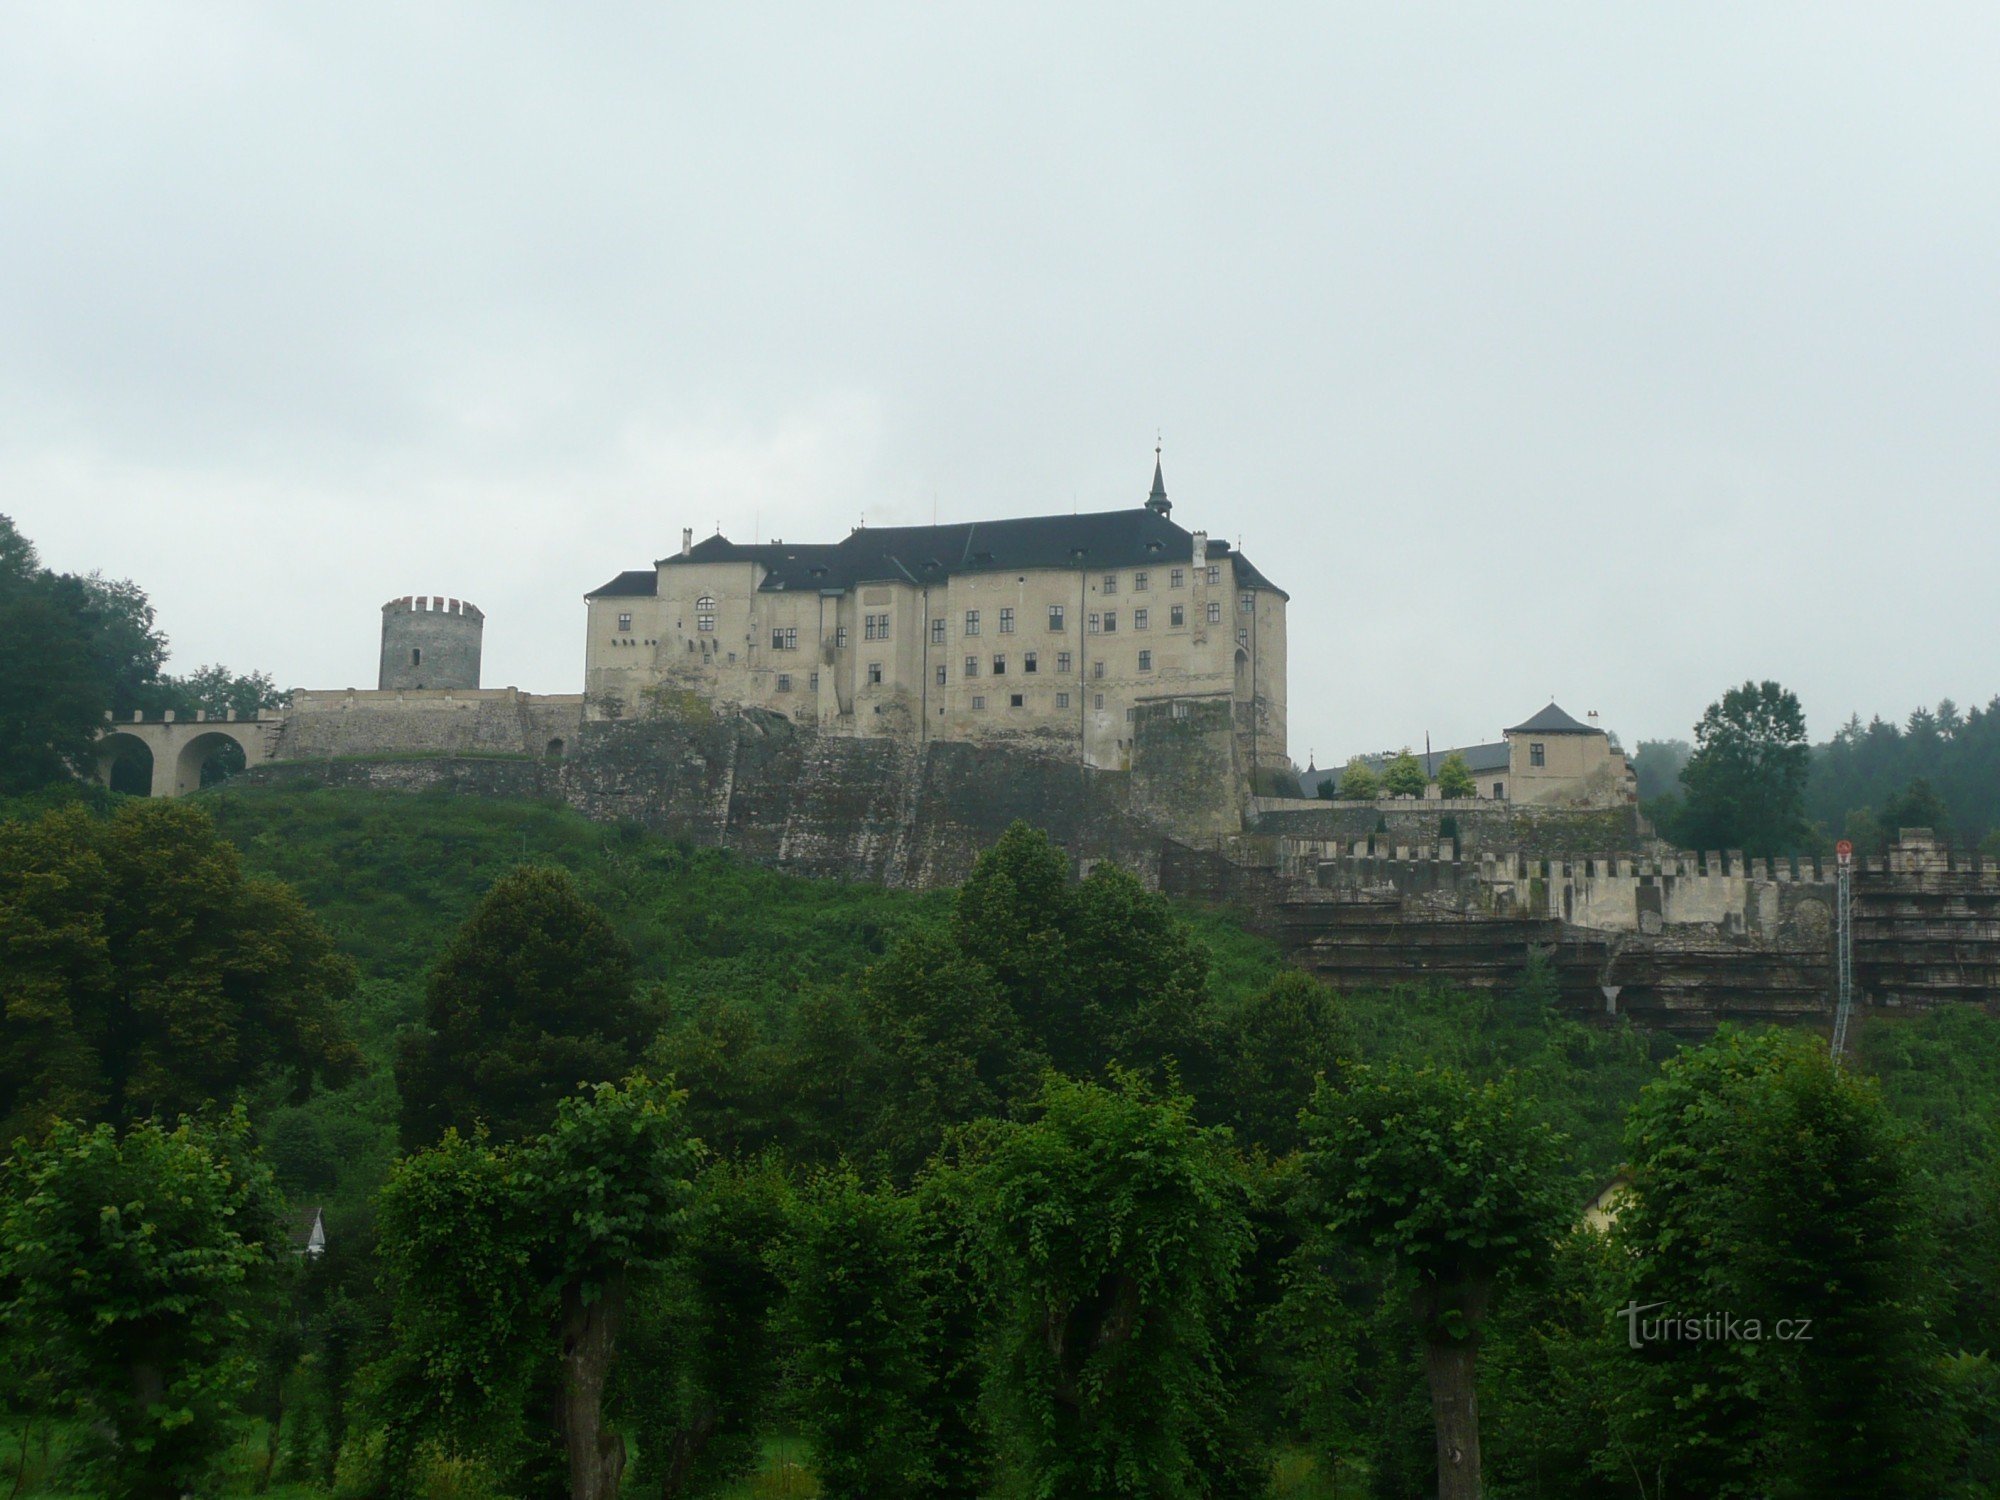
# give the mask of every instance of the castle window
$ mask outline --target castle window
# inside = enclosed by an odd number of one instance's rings
[[[848,646],[849,627],[840,625],[835,628],[833,643],[836,649],[844,649]]]
[[[1033,651],[1024,652],[1023,669],[1024,674],[1035,674],[1038,670],[1038,654]]]
[[[1007,657],[1003,654],[995,654],[992,659],[992,675],[996,676],[1005,675],[1007,668]]]
[[[1181,568],[1173,568],[1170,572],[1170,588],[1179,589],[1185,586],[1185,570]]]
[[[818,691],[820,684],[820,676],[819,672],[815,670],[809,674],[809,690],[814,692]]]
[[[1211,585],[1218,585],[1221,581],[1221,570],[1219,565],[1209,565],[1206,570],[1206,582]]]
[[[1239,628],[1237,632],[1237,642],[1239,646],[1247,648],[1249,644],[1249,632],[1247,628]]]
[[[1129,706],[1125,712],[1126,721],[1129,723],[1136,722],[1137,709]]]
[[[864,638],[871,640],[886,640],[890,638],[890,616],[888,612],[878,613],[870,613],[864,616]]]
[[[1505,789],[1504,782],[1494,782],[1492,788],[1492,794],[1493,800],[1505,800]]]
[[[620,613],[618,617],[618,628],[621,633],[630,633],[632,626],[632,615],[628,613]]]
[[[1095,694],[1095,710],[1102,711],[1105,707],[1105,696],[1101,693]]]
[[[870,662],[867,667],[867,683],[872,686],[880,686],[883,681],[883,670],[880,662]]]
[[[785,627],[772,629],[771,636],[771,645],[773,650],[797,650],[797,627]]]
[[[1093,670],[1092,675],[1094,679],[1102,679],[1105,675],[1105,662],[1102,660],[1098,660],[1092,663]]]
[[[411,648],[411,666],[421,665],[421,648]]]
[[[1530,757],[1530,765],[1534,767],[1542,767],[1546,765],[1545,748],[1544,743],[1534,742],[1529,745]]]
[[[1102,578],[1102,592],[1106,595],[1117,594],[1117,574],[1105,574]]]
[[[1065,606],[1058,604],[1048,606],[1048,629],[1053,632],[1062,632],[1065,628]]]
[[[1072,653],[1066,651],[1057,653],[1057,672],[1066,674],[1072,670]]]
[[[964,635],[969,636],[975,636],[980,634],[980,612],[976,609],[969,609],[965,612]]]
[[[1102,628],[1102,617],[1098,612],[1093,612],[1088,615],[1087,622],[1087,629],[1089,633],[1099,633]]]
[[[1065,710],[1069,708],[1071,695],[1067,692],[1057,692],[1055,702],[1056,709]]]
[[[779,674],[776,681],[776,691],[780,693],[790,693],[792,689],[792,680],[789,674]]]
[[[947,682],[947,667],[941,664],[935,668],[935,678],[937,686],[942,687],[946,686]]]
[[[999,629],[1001,634],[1009,634],[1014,633],[1015,623],[1015,610],[1010,607],[1002,607],[999,612]]]
[[[933,644],[942,645],[946,643],[946,620],[940,617],[932,620],[930,624],[931,640]]]
[[[1183,628],[1185,624],[1185,607],[1177,604],[1170,607],[1170,628]]]
[[[1211,601],[1206,605],[1206,619],[1209,624],[1219,624],[1222,617],[1221,606],[1219,602]]]
[[[1149,610],[1144,608],[1136,608],[1133,613],[1133,630],[1146,630],[1149,626]]]
[[[1149,586],[1149,574],[1144,571],[1137,571],[1133,576],[1133,592],[1140,592],[1147,591]]]
[[[1103,629],[1105,633],[1115,633],[1117,628],[1117,616],[1116,611],[1108,610],[1104,614]]]
[[[716,629],[715,600],[709,596],[702,596],[697,600],[696,607],[698,632],[712,632]]]
[[[1009,703],[1011,708],[1022,708],[1024,705],[1024,695],[1019,693],[1010,695]]]
[[[971,655],[964,657],[964,677],[969,679],[978,677],[978,657]]]
[[[1151,672],[1153,665],[1153,653],[1149,650],[1141,650],[1138,656],[1138,669],[1142,672]]]
[[[1190,705],[1183,701],[1176,701],[1173,705],[1173,717],[1178,720],[1184,720],[1190,717]]]
[[[983,711],[987,705],[984,696],[976,695],[971,698],[971,708],[975,711]]]
[[[1254,593],[1246,591],[1239,595],[1239,612],[1247,614],[1254,612],[1255,602]]]

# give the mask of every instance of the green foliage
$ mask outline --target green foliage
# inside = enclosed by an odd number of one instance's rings
[[[1336,996],[1316,980],[1293,969],[1280,972],[1242,1004],[1230,1029],[1230,1058],[1224,1093],[1238,1138],[1278,1156],[1302,1144],[1299,1115],[1312,1096],[1318,1076],[1337,1073],[1342,1057],[1353,1055],[1353,1042]]]
[[[1711,1044],[1680,1054],[1642,1094],[1627,1133],[1632,1189],[1613,1226],[1629,1320],[1640,1322],[1612,1419],[1622,1445],[1681,1492],[1719,1496],[1933,1495],[1941,1462],[1939,1350],[1927,1322],[1933,1305],[1927,1224],[1914,1160],[1872,1082],[1830,1064],[1823,1042],[1804,1031],[1745,1034],[1726,1027]],[[1740,1331],[1702,1337],[1645,1336],[1643,1319],[1699,1319],[1713,1315],[1734,1317]],[[1807,1337],[1783,1336],[1804,1319]]]
[[[2000,829],[2000,698],[1962,713],[1951,700],[1911,712],[1902,726],[1877,717],[1866,723],[1851,715],[1827,743],[1814,748],[1808,794],[1808,813],[1826,828],[1841,829],[1858,809],[1880,809],[1876,824],[1891,838],[1898,826],[1929,826],[1973,844]],[[1906,816],[1889,812],[1892,803],[1921,781],[1929,792],[1923,806]]]
[[[1680,774],[1685,793],[1677,836],[1700,849],[1739,849],[1754,857],[1790,852],[1799,847],[1805,836],[1805,792],[1810,762],[1804,715],[1796,695],[1769,680],[1729,689],[1695,727],[1697,749]]]
[[[542,1459],[547,1447],[533,1397],[559,1387],[560,1428],[569,1446],[572,1472],[614,1446],[622,1468],[623,1446],[598,1428],[603,1390],[615,1371],[618,1335],[628,1291],[665,1267],[692,1194],[699,1149],[684,1132],[680,1097],[639,1074],[621,1084],[603,1084],[560,1102],[551,1130],[528,1141],[500,1144],[448,1130],[438,1145],[403,1158],[381,1194],[378,1251],[392,1304],[392,1352],[375,1373],[377,1410],[388,1436],[382,1457],[385,1480],[406,1494],[425,1451],[475,1455],[504,1475],[518,1475]]]
[[[40,565],[33,547],[5,516],[0,516],[0,641],[7,643],[0,655],[0,795],[19,794],[65,778],[87,765],[88,747],[109,707],[109,685],[80,634],[74,591],[63,589]]]
[[[497,882],[433,969],[425,1000],[424,1027],[401,1038],[396,1077],[403,1102],[402,1133],[405,1146],[421,1146],[451,1127],[470,1129],[477,1121],[505,1142],[547,1129],[561,1099],[577,1086],[624,1076],[637,1062],[650,1030],[646,1010],[636,1001],[633,957],[602,914],[585,900],[570,877],[559,868],[522,866]]]
[[[1467,1294],[1490,1286],[1494,1279],[1533,1270],[1574,1213],[1558,1137],[1511,1080],[1477,1083],[1453,1069],[1388,1064],[1353,1068],[1339,1081],[1322,1083],[1312,1100],[1305,1129],[1310,1145],[1302,1163],[1314,1188],[1316,1209],[1333,1232],[1360,1248],[1388,1258],[1440,1299],[1435,1320],[1445,1335],[1462,1338],[1479,1315],[1465,1306]]]
[[[1438,768],[1437,779],[1441,797],[1449,799],[1473,798],[1477,796],[1477,782],[1469,765],[1461,752],[1454,750],[1444,757]]]
[[[1254,1465],[1236,1446],[1228,1356],[1223,1340],[1252,1243],[1244,1189],[1224,1133],[1196,1127],[1187,1097],[1153,1095],[1127,1073],[1111,1088],[1050,1077],[1032,1123],[993,1123],[968,1142],[964,1184],[975,1263],[999,1305],[986,1384],[993,1436],[1002,1469],[1021,1493],[1052,1497],[1191,1496],[1241,1492]]]
[[[1421,763],[1407,746],[1393,758],[1382,773],[1382,793],[1391,797],[1423,797],[1430,781]]]
[[[32,1130],[59,1116],[128,1120],[147,1114],[191,1111],[247,1090],[304,1098],[318,1081],[339,1082],[356,1071],[360,1059],[341,1026],[337,1008],[354,987],[354,969],[292,891],[274,882],[245,876],[235,850],[219,839],[201,808],[181,802],[126,803],[105,819],[72,805],[29,823],[0,823],[0,943],[9,953],[9,993],[0,1052],[0,1132]]]
[[[952,932],[961,951],[994,977],[1030,1042],[1059,1070],[1073,1076],[1092,1076],[1113,1061],[1156,1073],[1172,1061],[1197,1071],[1207,1063],[1205,1025],[1207,958],[1168,903],[1110,863],[1099,864],[1082,883],[1069,881],[1066,860],[1044,833],[1017,822],[978,862],[959,893]]]
[[[39,1144],[18,1143],[7,1166],[4,1202],[0,1202],[0,1283],[9,1333],[47,1356],[56,1398],[114,1435],[98,1465],[103,1494],[172,1497],[204,1486],[225,1422],[250,1373],[242,1355],[262,1290],[279,1252],[277,1200],[250,1144],[248,1120],[240,1110],[212,1124],[185,1120],[172,1130],[145,1120],[120,1133],[110,1126],[57,1122]]]
[[[795,1208],[793,1190],[776,1155],[745,1163],[717,1163],[699,1179],[696,1198],[679,1231],[677,1249],[660,1274],[632,1290],[611,1399],[614,1409],[636,1437],[640,1457],[636,1488],[642,1494],[670,1497],[713,1496],[752,1471],[760,1455],[760,1434],[772,1416],[780,1353],[774,1321],[782,1289],[773,1259],[791,1229]]]
[[[1360,801],[1371,801],[1381,795],[1381,781],[1374,771],[1358,757],[1351,759],[1339,778],[1338,795],[1341,800]]]
[[[824,1494],[836,1500],[882,1500],[979,1491],[967,1475],[951,1472],[937,1443],[941,1329],[937,1310],[925,1293],[927,1255],[916,1198],[867,1189],[852,1169],[843,1167],[821,1176],[801,1201],[792,1233],[775,1255],[787,1291],[783,1316],[792,1354],[791,1383],[795,1410],[815,1453],[815,1470]]]
[[[1676,794],[1680,784],[1680,773],[1693,754],[1694,746],[1683,739],[1640,741],[1630,763],[1637,783],[1637,792],[1642,803],[1649,803],[1658,798]]]

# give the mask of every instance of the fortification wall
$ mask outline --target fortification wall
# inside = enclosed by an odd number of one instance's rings
[[[483,630],[483,612],[468,602],[440,596],[406,596],[383,604],[378,689],[479,689]]]
[[[1245,824],[1250,833],[1304,845],[1344,848],[1372,839],[1377,846],[1428,847],[1448,841],[1455,826],[1457,847],[1468,857],[1530,848],[1545,856],[1577,856],[1612,851],[1638,855],[1656,846],[1653,830],[1634,805],[1589,809],[1537,806],[1480,799],[1388,799],[1365,801],[1336,801],[1258,797],[1250,802]]]
[[[273,757],[284,761],[341,757],[408,755],[514,755],[538,758],[570,754],[578,744],[583,723],[582,695],[530,695],[513,688],[496,689],[299,691],[293,694]]]

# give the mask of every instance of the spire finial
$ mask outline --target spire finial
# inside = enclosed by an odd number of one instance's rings
[[[1145,507],[1164,517],[1171,513],[1171,504],[1167,496],[1164,484],[1161,457],[1163,443],[1156,437],[1156,462],[1151,493]]]

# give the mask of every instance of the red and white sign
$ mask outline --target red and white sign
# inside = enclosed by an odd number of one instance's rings
[[[1838,863],[1843,866],[1851,864],[1853,851],[1853,846],[1851,841],[1843,839],[1836,843],[1836,852]]]

